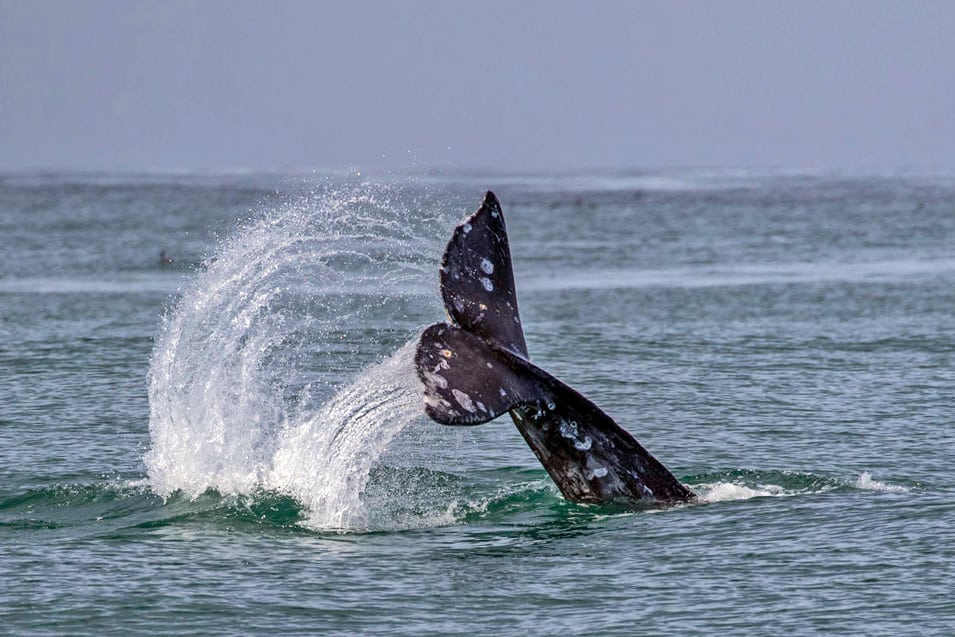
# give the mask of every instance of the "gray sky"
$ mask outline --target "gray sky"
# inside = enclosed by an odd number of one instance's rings
[[[487,168],[507,171],[668,166],[955,169],[955,2],[768,2],[472,2],[177,2],[0,0],[0,170],[42,168],[201,170],[319,168]]]

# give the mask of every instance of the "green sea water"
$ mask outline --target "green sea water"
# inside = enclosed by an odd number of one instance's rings
[[[14,174],[0,175],[0,632],[14,634],[189,634],[624,635],[759,634],[946,635],[955,633],[950,577],[955,570],[955,407],[955,177],[947,175],[652,171],[553,175],[436,174],[415,176]],[[437,286],[437,264],[453,226],[477,206],[486,188],[495,189],[505,209],[528,348],[535,362],[591,397],[701,497],[699,503],[648,512],[565,502],[507,418],[474,428],[443,428],[425,417],[411,358],[417,333],[444,315]]]

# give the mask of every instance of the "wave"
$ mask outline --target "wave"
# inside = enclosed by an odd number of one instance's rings
[[[424,528],[461,525],[498,526],[547,529],[551,524],[568,530],[609,519],[644,515],[648,510],[615,505],[589,505],[565,501],[542,468],[506,467],[464,475],[422,467],[398,467],[379,464],[370,467],[359,493],[351,481],[346,487],[347,494],[330,498],[335,503],[350,502],[363,512],[360,517],[323,518],[315,512],[335,511],[321,497],[309,493],[294,495],[287,489],[256,489],[244,494],[228,494],[212,489],[194,495],[179,491],[162,498],[151,490],[146,479],[54,485],[0,498],[0,528],[16,531],[56,531],[65,528],[72,538],[79,534],[110,535],[199,526],[211,530],[321,534],[400,532]],[[868,471],[850,478],[788,471],[731,470],[684,477],[684,481],[701,497],[698,503],[651,511],[658,513],[676,512],[765,498],[810,497],[826,494],[910,494],[913,487],[874,479]]]
[[[804,472],[738,470],[693,476],[685,480],[698,495],[701,503],[711,503],[769,497],[786,497],[852,490],[867,491],[910,492],[909,487],[889,484],[873,480],[870,473],[864,472],[857,477],[850,479],[816,475]]]
[[[699,288],[849,282],[902,282],[942,276],[951,276],[955,271],[955,259],[916,259],[845,263],[801,263],[733,264],[650,270],[603,269],[562,274],[560,278],[531,278],[524,287],[530,291],[552,291],[570,289],[636,289],[656,287],[677,288]]]

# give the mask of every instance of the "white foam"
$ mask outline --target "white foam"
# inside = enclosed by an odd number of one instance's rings
[[[871,475],[868,471],[863,471],[853,484],[853,486],[859,489],[866,490],[889,492],[909,492],[908,488],[898,485],[892,485],[873,479]]]
[[[775,497],[791,495],[795,495],[795,492],[789,491],[778,485],[760,485],[752,487],[736,483],[723,482],[695,485],[693,488],[702,502],[718,502],[740,500],[745,500],[758,497]]]

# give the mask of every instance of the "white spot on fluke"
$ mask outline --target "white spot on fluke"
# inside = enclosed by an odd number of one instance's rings
[[[566,439],[573,441],[574,446],[577,450],[586,451],[590,449],[592,445],[592,438],[584,435],[583,439],[578,438],[578,425],[576,421],[564,421],[562,420],[559,427],[560,435]]]
[[[472,229],[472,225],[469,223],[465,223],[462,227],[463,232],[465,235],[469,233]]]
[[[482,258],[481,263],[481,269],[487,274],[492,274],[494,270],[494,266],[492,262],[486,258]]]
[[[494,290],[494,287],[492,283],[489,278],[485,277],[480,277],[480,281],[485,289],[486,291],[490,292]]]
[[[442,389],[447,388],[448,384],[447,379],[440,375],[440,374],[424,371],[423,374],[425,378],[430,384]]]
[[[424,402],[438,410],[446,410],[451,416],[457,416],[458,412],[449,409],[451,404],[446,400],[437,396],[433,396],[426,393],[424,397]]]
[[[569,439],[576,439],[578,431],[577,427],[577,423],[574,421],[567,422],[562,420],[559,427],[560,431],[562,437]]]
[[[600,478],[605,477],[608,473],[607,468],[602,466],[595,468],[587,474],[587,479]]]
[[[470,413],[475,413],[475,406],[470,396],[464,392],[454,388],[450,391],[455,399],[461,406],[466,411]]]

